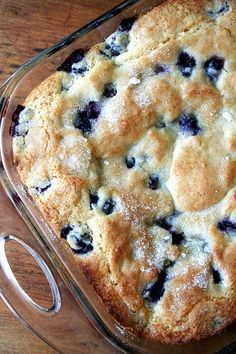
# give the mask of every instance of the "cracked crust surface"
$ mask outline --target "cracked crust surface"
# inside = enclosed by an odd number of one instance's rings
[[[21,178],[46,219],[52,226],[59,239],[63,226],[68,225],[79,226],[84,225],[91,231],[94,249],[86,254],[73,254],[67,242],[60,239],[69,256],[74,258],[107,306],[114,317],[131,331],[144,338],[166,343],[186,342],[199,339],[220,331],[236,319],[236,232],[219,230],[219,221],[228,218],[236,224],[236,5],[235,1],[179,0],[170,0],[137,19],[129,33],[129,41],[125,53],[109,58],[100,52],[105,49],[103,43],[95,46],[84,56],[89,69],[83,77],[60,71],[54,74],[33,90],[24,103],[26,108],[20,115],[19,124],[27,126],[27,133],[15,136],[13,140],[14,161]],[[74,127],[75,116],[90,102],[99,102],[102,110],[89,135]],[[201,129],[199,135],[183,134],[178,123],[180,115],[194,113]],[[224,58],[224,67],[216,81],[212,82],[204,71],[204,63],[213,56]],[[185,78],[176,65],[180,51],[185,51],[195,58],[196,64],[190,77]],[[144,295],[144,289],[161,279],[164,270],[166,275],[160,299],[148,302]],[[114,97],[106,98],[102,95],[105,85],[112,82],[116,85],[117,93]],[[115,201],[115,208],[108,216],[103,211],[104,203],[111,199]],[[158,188],[150,188],[150,177],[158,175]],[[128,169],[125,162],[128,156],[135,158],[135,166]],[[91,207],[90,194],[96,192],[98,199],[97,205]],[[172,230],[158,221],[171,218]],[[229,7],[226,12],[219,12],[224,3]],[[173,230],[184,239],[176,241]],[[165,69],[158,73],[157,66]]]

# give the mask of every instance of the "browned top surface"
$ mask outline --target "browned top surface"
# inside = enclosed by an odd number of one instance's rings
[[[114,0],[110,2],[106,0],[99,0],[95,1],[89,0],[85,1],[81,0],[74,1],[70,0],[66,1],[58,0],[44,1],[36,0],[4,0],[0,2],[0,15],[1,19],[0,30],[0,84],[23,63],[39,52],[43,49],[51,45],[59,39],[108,10],[120,2],[119,0]],[[52,353],[52,350],[28,331],[17,321],[6,307],[0,299],[0,353]],[[34,274],[33,283],[27,281],[26,275],[24,269],[16,266],[14,267],[15,273],[19,280],[25,284],[25,289],[29,291],[33,298],[37,299],[42,302],[49,298],[49,294],[36,267],[23,250],[18,247],[11,246],[9,253],[9,257],[14,260],[20,259],[22,264],[27,265],[28,270],[27,275],[31,273]],[[0,225],[1,229],[5,225],[14,223],[16,218],[14,209],[3,192],[2,188],[0,188]],[[95,349],[97,353],[105,352],[109,353],[109,347],[95,335],[91,326],[91,338],[86,340],[81,347],[76,350],[76,353],[92,353]],[[67,352],[73,352],[72,346]],[[86,321],[83,317],[80,321]],[[96,346],[99,340],[99,347]]]

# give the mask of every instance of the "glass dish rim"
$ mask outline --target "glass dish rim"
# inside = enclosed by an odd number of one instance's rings
[[[63,38],[50,47],[45,49],[40,53],[25,63],[12,75],[4,82],[0,88],[0,122],[1,126],[4,110],[5,108],[14,88],[24,76],[27,73],[36,66],[52,55],[71,44],[91,31],[97,28],[109,20],[140,1],[141,0],[126,0],[97,18]],[[141,352],[139,348],[133,346],[121,339],[117,337],[101,318],[100,315],[94,307],[79,288],[75,287],[72,281],[68,281],[67,286],[71,289],[73,288],[73,295],[79,300],[88,316],[97,329],[101,333],[117,348],[125,352],[134,353]],[[54,249],[50,249],[45,239],[41,235],[39,229],[35,224],[36,222],[33,217],[28,215],[30,212],[19,194],[11,182],[9,177],[1,162],[1,155],[3,150],[1,145],[0,150],[0,169],[5,170],[5,172],[0,172],[1,176],[0,177],[8,194],[23,218],[23,219],[28,221],[27,224],[30,223],[30,228],[34,228],[34,234],[44,250],[50,259],[54,258]],[[236,349],[236,341],[220,351],[221,354],[228,353],[227,349],[232,347]],[[64,280],[67,275],[66,271],[63,275],[60,267],[60,274]],[[56,266],[58,262],[53,262],[53,265],[58,269]],[[134,341],[139,342],[138,338],[134,337]],[[59,259],[63,268],[65,267],[62,261]],[[128,338],[129,342],[133,338]],[[132,343],[137,345],[140,343]]]

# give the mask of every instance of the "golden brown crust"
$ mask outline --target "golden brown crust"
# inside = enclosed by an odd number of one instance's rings
[[[228,155],[224,148],[224,141],[222,145],[215,137],[216,136],[206,138],[198,136],[190,138],[179,147],[177,145],[176,147],[170,172],[170,177],[168,184],[178,210],[183,211],[198,211],[209,207],[222,200],[229,188],[232,184],[235,173],[235,169],[231,170],[231,161],[225,160],[224,157]]]
[[[236,99],[236,3],[232,0],[169,0],[138,19],[129,32],[118,30],[104,43],[94,46],[80,63],[84,75],[60,71],[52,75],[32,91],[25,101],[26,108],[20,115],[13,142],[14,158],[21,179],[57,235],[67,239],[61,241],[69,256],[74,258],[98,293],[115,319],[133,333],[144,338],[165,343],[187,342],[197,340],[220,331],[236,319]],[[105,85],[112,83],[117,91],[112,98],[104,95]],[[116,44],[121,52],[113,56],[109,47]],[[98,117],[88,117],[91,103]],[[209,64],[209,60],[220,60],[221,64]],[[187,53],[189,58],[180,60],[181,54]],[[80,120],[76,128],[78,116]]]

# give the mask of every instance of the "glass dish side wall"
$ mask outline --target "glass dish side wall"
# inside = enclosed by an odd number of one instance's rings
[[[22,104],[29,93],[41,82],[56,70],[56,69],[73,50],[82,47],[90,47],[94,44],[102,41],[114,31],[123,18],[141,14],[163,1],[138,0],[134,1],[127,1],[113,10],[58,43],[41,54],[18,70],[8,83],[2,99],[3,108],[1,126],[1,147],[2,159],[5,171],[5,187],[24,218],[31,227],[36,237],[58,270],[72,292],[75,298],[81,302],[88,316],[99,330],[115,344],[127,352],[132,352],[133,349],[148,353],[153,353],[157,351],[157,344],[144,341],[134,337],[123,328],[111,317],[93,289],[88,283],[81,271],[75,267],[76,263],[73,258],[69,255],[35,206],[21,182],[14,166],[12,156],[12,140],[9,134],[12,114],[18,104]],[[158,345],[158,352],[163,354],[170,353],[180,354],[184,351],[193,353],[197,353],[204,348],[204,353],[213,353],[225,347],[236,339],[235,326],[221,335],[210,338],[200,342],[183,346],[176,346]]]

